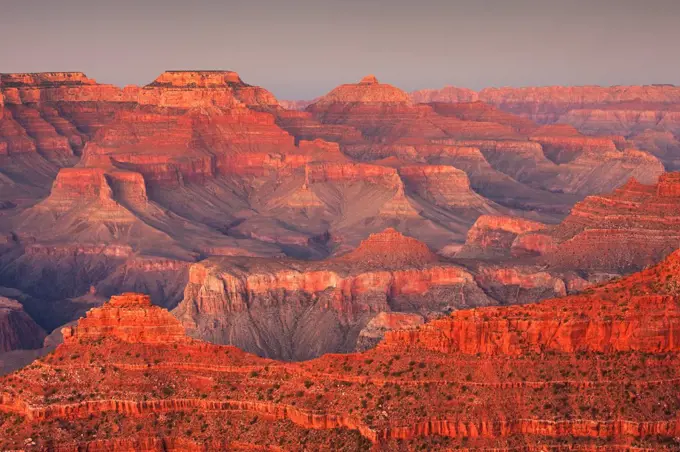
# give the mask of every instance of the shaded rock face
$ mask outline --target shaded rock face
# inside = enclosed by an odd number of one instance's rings
[[[680,257],[676,251],[659,265],[581,294],[523,306],[481,308],[459,311],[422,325],[414,317],[384,313],[371,320],[365,336],[400,325],[408,328],[388,331],[377,348],[344,356],[330,355],[300,363],[285,363],[259,358],[232,347],[209,344],[182,336],[180,324],[166,311],[150,306],[148,298],[134,293],[115,298],[80,321],[55,352],[33,365],[0,380],[0,426],[5,434],[0,445],[8,450],[24,447],[47,448],[57,440],[63,450],[102,448],[148,450],[173,449],[263,448],[273,442],[289,450],[322,449],[331,444],[377,450],[451,450],[464,448],[501,450],[563,448],[565,440],[584,449],[599,451],[639,447],[655,450],[676,449],[678,402],[676,384],[680,358],[680,308],[676,279]],[[92,425],[109,426],[111,414],[118,414],[109,438],[101,439]],[[68,420],[70,429],[60,427]]]
[[[0,353],[16,350],[40,348],[46,335],[43,329],[38,326],[26,313],[23,309],[22,305],[16,301],[5,297],[0,297]]]
[[[174,312],[193,335],[213,342],[230,344],[263,356],[289,360],[307,359],[329,352],[347,352],[355,349],[361,331],[376,314],[395,311],[417,313],[420,317],[466,306],[486,305],[492,302],[477,286],[471,274],[460,267],[438,261],[438,257],[421,242],[389,229],[381,233],[372,235],[355,250],[339,258],[318,262],[311,262],[251,259],[209,259],[192,266],[183,300]]]

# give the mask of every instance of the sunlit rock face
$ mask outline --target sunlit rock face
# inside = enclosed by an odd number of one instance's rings
[[[562,447],[566,440],[591,450],[612,450],[633,442],[651,450],[665,449],[678,436],[676,385],[680,347],[680,318],[676,276],[679,258],[677,251],[656,266],[575,296],[557,298],[530,305],[462,310],[424,324],[416,316],[385,312],[375,317],[362,331],[363,340],[385,334],[378,346],[361,353],[331,354],[300,363],[288,363],[255,357],[234,347],[215,345],[186,337],[178,320],[140,294],[123,294],[91,312],[65,333],[65,342],[51,354],[0,381],[0,425],[5,433],[1,446],[13,450],[28,444],[44,449],[58,439],[65,451],[96,447],[143,450],[180,449],[265,448],[273,441],[290,450],[321,449],[332,444],[384,451],[405,449],[447,450],[469,448],[508,451],[521,447]],[[112,416],[119,415],[108,438],[103,439],[89,425],[108,425]],[[68,421],[70,429],[59,427]]]

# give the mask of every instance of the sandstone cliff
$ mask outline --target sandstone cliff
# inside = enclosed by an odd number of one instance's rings
[[[680,322],[675,275],[680,258],[676,252],[662,263],[642,272],[576,296],[560,298],[533,305],[468,310],[410,329],[387,332],[385,340],[376,348],[359,354],[329,355],[302,363],[284,363],[261,359],[229,346],[217,346],[183,337],[178,321],[140,295],[127,294],[92,312],[67,334],[67,341],[52,354],[13,375],[3,377],[0,398],[1,447],[51,449],[58,440],[60,450],[103,448],[118,450],[203,449],[245,448],[250,450],[273,444],[285,450],[336,449],[412,450],[492,449],[501,451],[555,448],[570,450],[677,449],[677,389]]]
[[[460,267],[438,261],[437,256],[424,244],[391,229],[372,235],[355,250],[341,257],[318,262],[307,262],[290,260],[238,259],[208,259],[191,266],[183,300],[174,312],[194,335],[214,342],[233,344],[245,350],[264,356],[290,360],[308,359],[329,352],[345,352],[354,350],[361,330],[376,314],[393,311],[422,313],[443,312],[454,308],[487,304],[491,302],[476,285],[472,275]]]

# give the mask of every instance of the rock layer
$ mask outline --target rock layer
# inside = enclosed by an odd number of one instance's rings
[[[180,323],[158,308],[150,308],[144,296],[125,295],[89,314],[55,352],[18,373],[4,378],[0,398],[0,421],[5,433],[0,446],[13,449],[26,445],[48,449],[57,440],[67,451],[82,447],[112,446],[153,450],[175,444],[216,450],[237,440],[251,448],[275,436],[279,446],[288,450],[322,449],[347,446],[380,450],[524,449],[565,448],[569,450],[615,450],[635,447],[653,450],[675,449],[679,432],[677,387],[680,346],[680,305],[674,277],[680,258],[677,251],[657,266],[577,296],[555,299],[532,305],[462,311],[418,327],[388,332],[379,347],[360,354],[330,355],[302,363],[282,363],[255,357],[232,347],[218,346],[179,337]],[[122,415],[105,438],[97,437],[96,425],[108,432],[112,412]],[[156,312],[146,334],[144,311],[150,309]],[[147,341],[155,330],[160,340],[172,331],[170,344],[162,340]],[[166,428],[178,433],[164,438]],[[70,428],[56,428],[67,421]]]
[[[389,229],[381,233],[372,235],[355,250],[338,258],[317,262],[253,259],[209,259],[191,266],[184,298],[175,313],[195,336],[216,342],[231,344],[262,356],[294,360],[307,359],[329,352],[347,352],[355,349],[360,331],[376,314],[395,311],[420,313],[441,312],[454,308],[491,303],[474,282],[473,276],[461,267],[438,262],[438,258],[425,244]]]

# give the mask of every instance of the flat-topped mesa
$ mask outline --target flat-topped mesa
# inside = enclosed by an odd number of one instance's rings
[[[409,95],[400,89],[388,84],[379,83],[375,76],[370,75],[365,77],[358,84],[344,84],[337,87],[314,103],[308,107],[308,110],[315,111],[318,107],[336,103],[382,103],[405,104],[410,105],[411,101]]]
[[[82,203],[97,199],[102,200],[112,199],[112,191],[105,177],[105,170],[98,168],[64,168],[59,171],[53,185],[50,195],[46,201],[62,205],[66,208],[70,207],[74,203]]]
[[[422,197],[438,205],[463,208],[480,206],[486,203],[485,199],[473,192],[470,187],[470,182],[466,173],[450,165],[405,165],[398,169],[400,177],[404,180],[406,186],[412,189]]]
[[[427,245],[414,238],[405,236],[393,228],[388,228],[381,232],[372,234],[359,245],[356,249],[341,257],[340,260],[351,261],[373,266],[396,267],[420,266],[439,261],[437,255],[430,250]]]
[[[197,88],[223,88],[229,85],[246,85],[235,71],[184,71],[174,70],[165,72],[155,79],[152,83],[146,86],[153,87]]]
[[[77,326],[64,328],[62,332],[66,344],[73,343],[83,340],[96,340],[112,338],[131,343],[162,344],[184,342],[189,341],[181,324],[169,311],[151,304],[150,296],[136,293],[125,293],[118,296],[111,297],[110,301],[102,306],[88,311],[87,315],[79,320]]]
[[[0,74],[0,86],[5,87],[52,87],[62,85],[96,85],[97,83],[94,79],[90,79],[83,72],[46,72],[42,73],[8,73]]]

